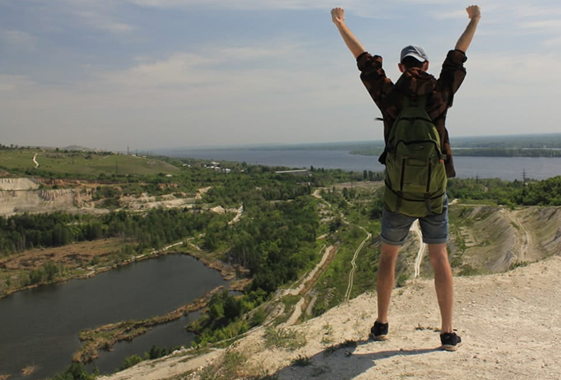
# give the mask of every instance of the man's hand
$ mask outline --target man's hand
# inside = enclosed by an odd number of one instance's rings
[[[479,18],[481,17],[480,8],[478,5],[471,5],[466,8],[466,11],[468,15],[469,19]]]
[[[470,45],[476,30],[479,21],[481,16],[480,7],[476,5],[471,5],[466,8],[466,11],[470,20],[470,21],[464,32],[460,37],[456,45],[455,49],[463,51],[465,53]]]
[[[338,8],[334,8],[331,10],[332,20],[336,25],[344,23],[345,20],[344,15],[344,9],[342,8],[336,7]]]
[[[338,7],[331,10],[332,20],[338,29],[345,43],[351,52],[354,56],[356,58],[366,50],[364,48],[354,34],[350,30],[345,23],[344,13],[344,9]]]

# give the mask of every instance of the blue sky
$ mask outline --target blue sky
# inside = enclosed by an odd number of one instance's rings
[[[429,55],[432,74],[437,75],[446,52],[452,48],[468,22],[464,2],[440,0],[339,0],[47,0],[0,0],[0,127],[3,144],[62,146],[73,144],[115,150],[217,145],[299,143],[372,140],[382,140],[381,124],[373,121],[380,115],[359,80],[356,64],[331,21],[330,8],[337,6],[345,7],[347,23],[369,52],[383,55],[386,73],[396,81],[399,50],[408,43],[422,45]],[[469,136],[561,132],[555,114],[561,94],[561,71],[556,68],[561,60],[561,4],[556,0],[481,0],[482,18],[466,62],[468,75],[449,113],[448,127],[452,140],[456,136]]]

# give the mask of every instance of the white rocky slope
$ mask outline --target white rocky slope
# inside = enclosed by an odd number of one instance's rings
[[[117,380],[134,379],[198,379],[208,366],[214,366],[220,371],[227,367],[221,363],[227,352],[238,352],[246,360],[230,378],[252,378],[258,374],[268,373],[270,379],[402,379],[406,378],[423,379],[561,379],[561,353],[558,347],[561,337],[561,257],[556,256],[506,273],[483,276],[455,278],[456,301],[455,324],[465,343],[455,352],[440,351],[438,333],[433,330],[439,326],[439,316],[432,281],[416,279],[394,292],[390,314],[390,340],[385,342],[371,342],[366,338],[375,316],[376,302],[375,294],[364,294],[314,319],[290,328],[306,337],[306,345],[294,351],[278,348],[264,349],[263,328],[255,330],[229,350],[215,350],[205,356],[187,360],[186,352],[177,353],[173,356],[141,364],[105,379]],[[357,341],[356,347],[341,347],[334,350],[328,347],[348,340]],[[294,360],[299,358],[307,366],[294,365]],[[226,379],[220,376],[204,378]]]

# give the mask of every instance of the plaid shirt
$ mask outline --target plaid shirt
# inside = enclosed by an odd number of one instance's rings
[[[438,79],[427,73],[415,68],[406,70],[395,84],[387,77],[382,67],[382,56],[373,56],[366,52],[357,57],[357,64],[361,73],[360,77],[370,95],[382,113],[384,124],[384,137],[387,144],[390,129],[402,108],[402,96],[412,96],[427,95],[427,112],[433,121],[439,133],[442,146],[442,151],[446,156],[445,164],[447,177],[455,177],[455,172],[448,134],[445,124],[445,120],[448,108],[452,106],[454,95],[465,78],[466,72],[463,64],[467,59],[465,53],[459,50],[453,50],[448,52]],[[379,162],[385,163],[386,151],[380,157]]]

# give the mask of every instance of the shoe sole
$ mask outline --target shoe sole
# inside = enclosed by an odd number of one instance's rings
[[[371,339],[375,341],[387,341],[389,339],[387,335],[383,335],[375,336],[373,334],[369,334],[370,338]]]
[[[455,345],[442,345],[441,348],[442,350],[451,351],[456,351],[459,346],[460,348],[461,344],[462,343],[459,343]]]

